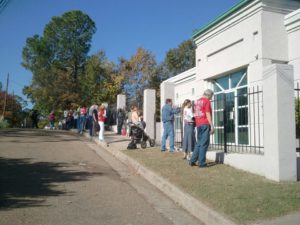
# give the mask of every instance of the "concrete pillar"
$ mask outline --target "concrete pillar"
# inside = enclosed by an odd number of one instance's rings
[[[117,96],[117,109],[122,108],[120,109],[124,109],[126,106],[126,96],[121,94],[120,94],[118,95]]]
[[[270,179],[277,181],[297,181],[296,149],[295,142],[295,117],[294,94],[294,83],[293,68],[291,65],[281,64],[274,64],[264,68],[263,79],[263,100],[264,122],[264,140],[266,173],[265,176]]]
[[[125,109],[126,105],[126,96],[122,94],[118,94],[120,95],[117,95],[117,111],[119,108],[124,109]],[[116,132],[117,132],[117,125],[113,125],[115,126],[112,126],[113,131]],[[118,121],[117,122],[118,124]]]
[[[300,39],[300,9],[297,10],[285,16],[284,24],[286,28],[288,35],[288,50],[289,64],[294,66],[294,78],[296,81],[300,81],[300,47],[299,43]]]
[[[171,82],[162,82],[160,86],[161,94],[161,110],[164,105],[165,105],[165,101],[167,98],[171,98],[173,101],[174,103],[175,97],[176,97],[174,92],[175,90],[175,84]]]
[[[143,114],[144,120],[146,123],[146,128],[145,130],[151,139],[155,139],[156,137],[155,133],[156,131],[156,120],[155,116],[156,108],[156,91],[152,89],[148,89],[144,90],[144,95]]]
[[[162,108],[165,104],[165,100],[168,98],[172,99],[174,103],[175,101],[175,84],[172,82],[162,82],[160,86],[161,95],[160,100],[161,98],[160,113],[162,109]],[[163,124],[161,120],[160,131],[161,131],[160,133],[162,136],[163,132]],[[159,137],[159,141],[161,140],[161,136]]]

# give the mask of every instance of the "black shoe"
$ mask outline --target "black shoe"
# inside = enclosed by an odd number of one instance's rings
[[[190,161],[189,164],[191,167],[194,166],[196,166],[196,163]]]
[[[203,164],[205,165],[201,165],[198,167],[202,168],[206,168],[207,166],[207,164]]]

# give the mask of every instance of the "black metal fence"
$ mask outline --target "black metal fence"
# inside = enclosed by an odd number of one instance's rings
[[[264,154],[263,139],[263,92],[259,87],[241,88],[231,92],[223,93],[217,93],[211,102],[212,106],[215,132],[211,137],[209,150],[221,150],[227,153],[243,153]],[[178,148],[182,148],[183,130],[182,114],[178,114],[175,118],[175,146]]]
[[[176,114],[175,117],[175,122],[174,126],[175,130],[174,136],[176,137],[174,137],[175,147],[176,149],[180,149],[182,148],[183,136],[183,120],[182,113],[178,114]],[[180,104],[178,107],[182,107]]]

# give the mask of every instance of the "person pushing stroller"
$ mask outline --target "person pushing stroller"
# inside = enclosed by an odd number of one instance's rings
[[[140,143],[142,148],[146,148],[147,146],[147,141],[149,141],[150,146],[153,147],[154,147],[155,143],[155,140],[150,138],[144,131],[145,127],[146,129],[146,124],[144,120],[143,121],[143,116],[141,112],[138,112],[136,105],[131,108],[131,113],[130,117],[132,117],[128,119],[128,124],[130,128],[130,130],[129,134],[131,137],[131,141],[128,145],[127,149],[136,149],[137,147],[137,143]]]

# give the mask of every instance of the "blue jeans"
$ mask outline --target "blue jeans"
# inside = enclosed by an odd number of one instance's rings
[[[210,137],[210,126],[208,125],[202,125],[198,127],[197,128],[197,143],[196,145],[190,161],[192,163],[196,163],[197,159],[199,161],[198,165],[201,166],[206,166],[206,153],[209,145]]]
[[[161,142],[161,150],[164,151],[166,150],[166,141],[169,136],[169,140],[170,150],[171,152],[174,151],[174,128],[173,121],[169,121],[164,123],[163,122],[163,126],[164,130]]]
[[[90,137],[94,136],[93,135],[93,120],[94,122],[93,116],[88,116],[88,122],[87,120],[88,124],[89,132]]]
[[[55,125],[54,126],[54,121],[50,121],[50,129],[54,129]]]
[[[86,119],[84,115],[81,115],[79,118],[79,123],[78,132],[83,133],[81,132],[85,129],[84,125],[85,127],[85,121]]]

